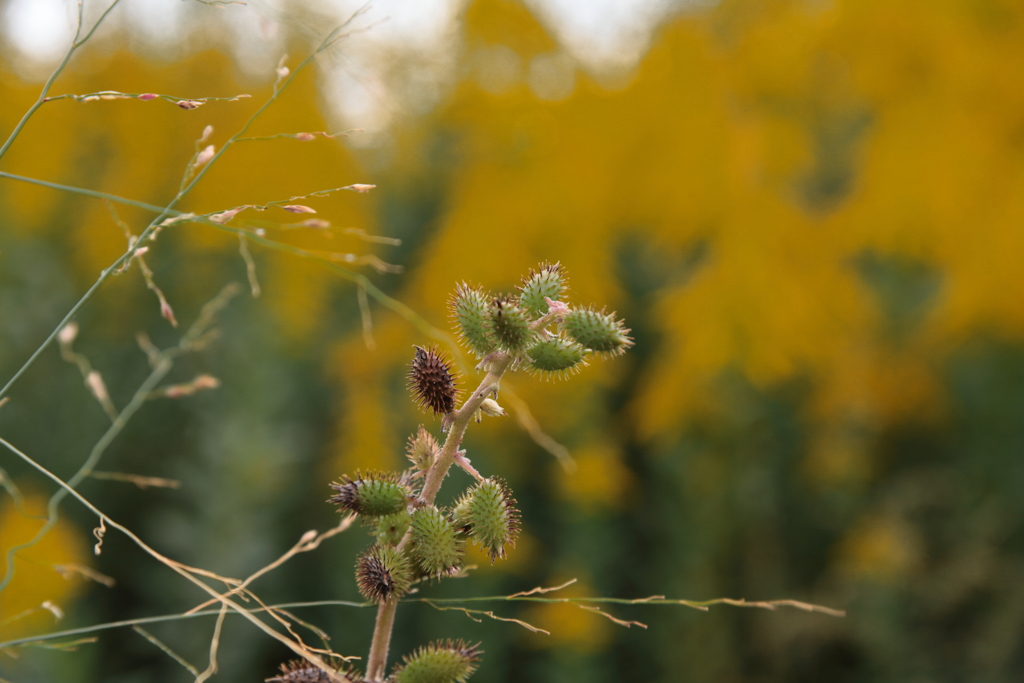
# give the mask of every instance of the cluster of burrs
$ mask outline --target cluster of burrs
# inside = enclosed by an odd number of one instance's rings
[[[449,510],[427,502],[420,496],[418,485],[439,457],[440,447],[435,438],[421,425],[408,442],[407,455],[413,466],[402,473],[378,472],[358,473],[353,477],[345,476],[331,486],[337,493],[328,500],[342,511],[358,514],[366,522],[375,541],[357,560],[355,572],[358,589],[366,599],[378,604],[394,601],[411,591],[418,582],[454,576],[462,572],[466,541],[474,542],[494,560],[505,557],[507,547],[514,546],[519,527],[519,514],[507,485],[498,478],[480,478]],[[477,645],[448,640],[430,644],[407,656],[387,680],[396,683],[461,683],[475,670],[480,652]],[[357,671],[350,669],[342,675],[354,683],[363,680]],[[280,681],[294,682],[281,674]],[[295,683],[307,679],[295,678]]]
[[[347,477],[332,486],[339,492],[329,500],[343,510],[354,512],[368,520],[376,543],[359,557],[356,567],[357,584],[362,594],[369,600],[380,603],[405,595],[417,581],[454,576],[460,573],[467,539],[474,542],[494,560],[506,557],[506,546],[513,548],[519,527],[519,514],[507,485],[499,477],[482,478],[466,491],[451,509],[440,508],[418,498],[414,487],[415,475],[373,472],[351,479]],[[409,454],[428,462],[433,455],[429,449],[436,446],[434,439],[423,428],[410,440]]]
[[[591,306],[571,307],[563,301],[566,285],[562,267],[558,263],[543,265],[529,274],[520,285],[518,295],[492,295],[481,288],[460,284],[450,302],[451,313],[462,340],[481,360],[479,368],[486,370],[500,357],[512,357],[512,370],[522,367],[546,378],[561,378],[585,366],[590,355],[615,356],[624,353],[633,343],[621,321],[616,316]]]
[[[477,646],[461,640],[444,640],[422,647],[406,657],[387,681],[398,683],[463,683],[474,672],[481,653]],[[281,665],[278,676],[266,679],[266,683],[332,683],[331,675],[310,663],[302,660],[294,660]],[[344,667],[332,672],[336,678],[353,683],[360,683],[364,680],[358,670],[350,667]]]
[[[515,546],[520,517],[508,485],[498,477],[485,478],[474,469],[459,446],[470,417],[499,416],[505,413],[497,402],[498,382],[505,372],[522,368],[549,378],[565,377],[586,365],[589,357],[622,355],[633,343],[628,331],[614,315],[592,307],[571,307],[563,301],[566,286],[561,265],[544,264],[524,278],[517,294],[494,296],[478,287],[460,284],[450,301],[451,316],[463,343],[481,359],[476,369],[488,373],[480,386],[459,409],[458,379],[451,363],[437,348],[417,348],[409,370],[409,388],[420,407],[442,416],[441,429],[449,434],[443,446],[421,425],[409,439],[406,454],[412,466],[401,473],[376,471],[346,475],[331,485],[337,493],[328,500],[342,511],[360,516],[367,525],[376,542],[357,558],[355,575],[361,595],[387,612],[420,581],[431,581],[462,574],[466,542],[473,542],[494,561],[505,558],[507,549]],[[407,656],[385,680],[392,683],[463,683],[475,669],[481,650],[462,641],[436,641]],[[354,683],[366,680],[355,668],[327,673],[306,662],[284,664],[280,675],[267,681],[279,683],[306,683],[340,679]],[[451,464],[457,464],[476,479],[451,508],[438,507],[432,502]],[[386,644],[376,674],[367,673],[375,682],[383,678]]]

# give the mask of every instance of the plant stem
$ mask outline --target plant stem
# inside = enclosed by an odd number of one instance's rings
[[[67,65],[73,55],[85,42],[89,40],[100,25],[121,0],[116,0],[105,10],[85,36],[80,38],[83,18],[83,5],[79,1],[78,14],[78,22],[74,41],[65,54],[62,60],[47,80],[37,100],[24,115],[4,143],[0,148],[0,157],[4,156],[28,121],[33,115],[47,100],[47,95],[54,82]]]
[[[101,272],[100,277],[79,300],[51,333],[0,391],[1,398],[53,341],[61,329],[94,294],[104,282],[126,261],[132,258],[141,244],[158,230],[163,220],[176,212],[174,208],[182,199],[203,177],[227,150],[245,134],[257,118],[273,103],[307,65],[322,52],[348,34],[340,31],[366,11],[370,5],[364,5],[330,33],[311,55],[301,62],[282,83],[276,85],[270,98],[249,118],[240,131],[233,135],[163,209],[128,200],[121,200],[148,209],[155,209],[158,215],[142,232],[135,243],[109,267]],[[36,103],[29,109],[0,149],[0,158],[5,154],[28,120],[45,101],[48,91],[75,51],[90,38],[105,18],[121,0],[114,0],[89,32],[79,40],[82,26],[82,5],[79,1],[79,23],[75,41],[60,64],[45,85]],[[62,189],[69,189],[55,184],[6,173],[2,176]],[[113,196],[78,188],[79,193],[116,200]]]
[[[374,629],[370,653],[368,659],[366,678],[366,682],[382,681],[386,667],[391,635],[393,629],[398,599],[392,598],[379,606]]]
[[[130,401],[114,419],[111,425],[91,450],[88,457],[76,473],[53,494],[48,503],[47,521],[28,542],[8,548],[6,552],[7,569],[0,582],[0,592],[6,589],[13,577],[15,568],[14,557],[16,553],[37,543],[58,523],[60,502],[91,474],[106,450],[135,414],[150,398],[153,390],[172,368],[175,358],[191,350],[192,346],[209,328],[213,321],[212,316],[230,300],[236,290],[235,286],[229,285],[216,297],[204,306],[200,315],[183,337],[178,346],[163,351],[156,355],[151,373],[137,390]]]
[[[468,425],[484,400],[492,393],[496,394],[502,377],[512,363],[513,358],[506,354],[500,354],[491,360],[488,372],[476,390],[452,416],[451,426],[446,440],[434,463],[428,470],[420,498],[427,504],[432,504],[441,485],[454,460]],[[379,605],[368,661],[365,680],[369,683],[383,682],[398,600],[394,598]],[[408,532],[397,547],[402,549],[410,536]]]

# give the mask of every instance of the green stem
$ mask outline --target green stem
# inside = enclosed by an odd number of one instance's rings
[[[26,463],[50,479],[77,500],[109,526],[117,529],[126,535],[142,550],[192,583],[218,601],[224,606],[233,610],[244,617],[263,632],[282,643],[296,654],[313,663],[325,672],[331,680],[340,683],[348,683],[344,677],[338,674],[314,652],[299,642],[291,639],[272,628],[253,614],[254,610],[249,609],[227,598],[192,574],[199,571],[167,558],[145,543],[134,533],[126,527],[114,521],[61,479],[0,436],[0,444],[19,457]]]
[[[194,612],[188,612],[146,617],[120,621],[110,622],[45,634],[29,636],[0,642],[0,650],[30,644],[63,638],[94,633],[100,631],[144,624],[158,623],[210,616],[217,616],[220,612],[220,608]],[[333,606],[341,606],[358,608],[365,607],[367,603],[360,603],[344,601],[310,601],[312,602],[282,603],[250,608],[249,612],[269,612],[300,607]]]
[[[6,555],[7,568],[0,586],[0,591],[4,590],[12,579],[14,571],[14,557],[16,553],[37,543],[55,526],[59,518],[58,512],[61,501],[92,473],[106,449],[120,433],[135,413],[150,397],[154,389],[172,368],[175,357],[190,351],[194,342],[209,329],[215,315],[238,289],[229,285],[222,293],[206,304],[197,319],[183,337],[179,345],[160,352],[153,357],[153,368],[150,374],[140,386],[124,409],[116,416],[111,425],[91,450],[89,456],[74,475],[55,492],[48,502],[47,521],[28,542],[8,548]]]
[[[111,201],[117,203],[135,207],[158,214],[163,212],[166,208],[106,193],[52,182],[0,171],[0,177],[38,185],[54,189]],[[176,211],[170,211],[175,215],[181,215]]]
[[[211,220],[206,216],[193,216],[186,220],[243,237],[248,240],[263,247],[318,261],[339,275],[361,287],[380,304],[391,310],[429,336],[454,347],[450,337],[431,325],[410,308],[384,293],[365,276],[332,263],[317,255],[295,246],[260,237],[249,231],[221,224]],[[0,390],[0,397],[4,396],[10,388],[34,362],[56,337],[59,332],[73,317],[110,275],[117,271],[120,267],[134,252],[129,250],[102,272],[100,278],[81,298],[17,372]],[[0,177],[20,181],[131,206],[159,214],[162,218],[168,216],[184,216],[182,212],[102,192],[41,180],[0,171]],[[150,235],[152,230],[147,228],[142,237]],[[136,243],[136,247],[143,241],[141,236]]]
[[[14,555],[19,551],[35,544],[55,526],[59,518],[58,508],[61,502],[68,494],[68,490],[74,488],[91,473],[109,445],[148,398],[150,394],[171,368],[173,364],[168,356],[164,355],[146,380],[135,393],[132,399],[116,418],[101,438],[93,447],[88,457],[76,473],[67,482],[67,488],[60,488],[50,499],[48,505],[48,517],[46,522],[29,541],[9,548],[6,554],[7,566],[5,574],[0,583],[0,591],[5,590],[13,575],[15,566]]]
[[[105,19],[115,6],[119,4],[120,0],[115,1],[106,9],[86,35],[79,39],[82,21],[82,4],[79,3],[78,27],[74,41],[65,54],[61,62],[47,80],[37,100],[28,110],[16,126],[8,138],[0,148],[0,159],[4,156],[28,121],[34,114],[47,100],[47,94],[58,76],[64,69],[78,48],[90,39],[99,26]]]
[[[37,349],[0,391],[1,398],[9,389],[27,370],[56,337],[60,330],[94,294],[110,275],[123,263],[134,255],[135,251],[159,226],[164,219],[173,214],[178,214],[173,208],[202,178],[231,145],[246,133],[255,120],[274,102],[304,68],[323,51],[348,34],[344,34],[340,31],[366,10],[365,6],[351,15],[349,19],[330,33],[311,55],[301,62],[285,81],[275,88],[270,98],[249,118],[240,131],[233,135],[215,155],[177,195],[163,208],[123,199],[102,193],[76,188],[79,193],[117,201],[154,211],[159,214],[143,231],[133,247],[102,272],[100,277],[80,299]],[[45,100],[46,93],[75,50],[92,36],[98,26],[120,0],[115,0],[86,35],[74,43],[45,86],[38,101],[26,114],[0,150],[1,158],[29,118]],[[0,172],[0,177],[6,177],[61,189],[69,189],[63,186]],[[81,27],[81,8],[80,4],[79,32]]]

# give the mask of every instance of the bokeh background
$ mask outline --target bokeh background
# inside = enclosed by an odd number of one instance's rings
[[[237,297],[220,318],[217,344],[178,361],[169,383],[212,373],[222,386],[184,399],[151,401],[110,448],[98,469],[179,480],[177,490],[89,478],[79,490],[175,560],[234,576],[247,575],[284,552],[305,530],[335,524],[327,484],[345,471],[401,467],[404,441],[419,423],[438,428],[408,400],[403,376],[414,345],[431,341],[427,324],[448,332],[446,299],[460,280],[507,292],[540,261],[560,261],[569,272],[571,303],[608,305],[632,327],[636,349],[561,383],[515,375],[506,382],[542,429],[575,459],[571,473],[512,417],[473,426],[466,445],[476,466],[509,480],[524,512],[524,536],[509,560],[424,590],[434,596],[499,595],[578,578],[566,594],[635,597],[798,599],[848,610],[842,619],[790,610],[645,606],[610,608],[616,616],[650,625],[628,630],[575,607],[493,603],[486,608],[551,630],[550,637],[417,604],[400,608],[392,658],[436,637],[480,639],[487,654],[473,681],[1002,682],[1024,677],[1024,10],[1015,0],[770,0],[584,2],[466,1],[376,4],[353,25],[362,28],[304,73],[252,128],[253,135],[361,129],[340,140],[277,139],[240,144],[215,165],[180,208],[203,213],[356,183],[377,184],[374,192],[304,200],[335,229],[266,228],[268,238],[329,254],[371,254],[405,269],[401,274],[358,269],[425,322],[371,302],[373,347],[366,344],[354,285],[317,261],[252,247],[262,295]],[[56,101],[41,108],[0,163],[0,170],[163,205],[173,196],[205,125],[218,149],[271,92],[282,53],[293,67],[354,4],[309,1],[216,6],[176,0],[125,0],[56,82],[53,94],[115,90],[192,97],[254,95],[186,111],[160,100]],[[0,377],[7,381],[126,243],[102,201],[0,178]],[[72,500],[53,533],[16,556],[14,579],[0,597],[0,641],[60,629],[182,611],[202,601],[199,592],[112,531],[100,556],[91,554],[93,519]],[[0,412],[2,435],[65,479],[78,468],[110,420],[54,347],[14,386]],[[120,408],[149,371],[135,333],[168,347],[179,340],[136,268],[107,282],[79,315],[76,348],[100,372]],[[23,647],[0,652],[0,678],[11,681],[186,682],[190,674],[139,635],[124,627],[68,651]],[[0,3],[0,128],[4,139],[31,104],[71,37],[64,2],[8,0]],[[183,326],[227,283],[247,281],[236,238],[200,225],[179,224],[164,231],[145,258]],[[356,599],[352,558],[369,541],[358,527],[262,578],[254,587],[267,602]],[[241,683],[269,677],[288,653],[239,618],[227,619],[216,680]],[[0,466],[26,497],[21,511],[0,491],[0,550],[30,538],[52,486],[5,451]],[[365,655],[375,610],[324,606],[296,612],[329,633],[338,652]],[[149,630],[201,670],[206,665],[213,620],[153,624]],[[54,564],[80,563],[116,580],[113,588],[55,571]],[[138,234],[152,215],[120,206],[119,215]],[[401,239],[401,247],[368,243],[342,228]],[[470,480],[454,472],[440,496],[455,496]],[[61,622],[45,609],[11,620],[48,599],[64,610]],[[297,219],[273,209],[250,217],[285,224]],[[86,0],[86,17],[95,19],[105,4]],[[472,359],[458,359],[473,384]]]

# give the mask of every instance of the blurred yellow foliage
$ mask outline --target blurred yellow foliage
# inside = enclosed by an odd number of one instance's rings
[[[456,165],[439,227],[404,282],[403,301],[443,328],[443,303],[458,279],[507,290],[536,262],[561,260],[571,276],[573,302],[624,302],[616,257],[624,244],[644,243],[669,264],[703,245],[706,256],[692,279],[658,288],[650,297],[664,337],[632,412],[645,438],[667,438],[717,407],[711,383],[723,370],[736,368],[760,387],[803,375],[814,381],[813,417],[831,423],[854,419],[878,423],[942,411],[934,369],[957,341],[980,329],[1015,338],[1024,336],[1024,281],[1017,262],[1024,249],[1024,132],[1020,122],[1024,96],[1016,83],[1024,63],[1024,8],[1006,1],[775,0],[755,3],[733,0],[710,10],[684,14],[663,27],[630,83],[610,91],[579,71],[573,95],[558,104],[537,99],[520,74],[509,88],[494,93],[468,75],[438,110],[397,130],[393,180],[431,169],[419,148],[430,131],[455,130]],[[210,103],[188,112],[163,101],[51,102],[39,110],[5,160],[5,167],[40,179],[77,183],[86,167],[88,186],[158,204],[168,199],[155,194],[185,166],[203,126],[212,125],[218,149],[269,87],[234,80],[224,55],[205,51],[173,65],[159,65],[122,52],[93,57],[95,68],[68,72],[59,83],[62,92],[163,90],[180,96],[254,94],[254,101]],[[368,180],[353,155],[334,143],[281,140],[244,143],[214,168],[180,208],[208,212]],[[46,188],[21,186],[5,196],[13,229],[28,231],[64,224],[83,281],[90,281],[124,249],[124,238],[101,203],[57,196]],[[286,333],[303,340],[325,320],[332,276],[305,260],[258,254],[266,298]],[[888,338],[878,301],[855,264],[866,253],[925,264],[942,282],[915,326],[897,343]],[[522,61],[559,50],[557,42],[523,5],[507,0],[476,0],[463,11],[464,59],[483,49],[508,49]],[[344,451],[370,453],[383,409],[368,405],[387,397],[364,385],[358,394],[362,417],[346,422]],[[343,194],[308,202],[336,225],[373,227],[374,199]],[[277,103],[251,134],[324,130],[326,124],[313,108]],[[422,335],[379,320],[376,367],[392,367]],[[366,251],[356,239],[313,231],[290,231],[272,236],[309,249],[341,253]],[[0,126],[9,130],[38,90],[5,73]],[[180,227],[197,255],[191,267],[202,273],[204,250],[236,250],[236,240],[209,229]],[[284,97],[305,103],[315,97],[315,80],[306,73]],[[368,359],[355,345],[347,345],[335,367],[364,366]],[[568,390],[557,384],[534,412],[556,411]],[[120,215],[139,231],[144,214],[124,207]],[[338,372],[344,386],[369,373]],[[277,209],[258,217],[292,223]],[[589,368],[583,386],[604,372]]]
[[[63,611],[82,588],[80,577],[73,575],[65,577],[57,571],[57,565],[83,565],[88,563],[89,554],[81,532],[65,519],[61,519],[41,541],[16,553],[14,557],[14,574],[0,601],[0,639],[7,640],[33,633],[52,630],[55,615],[42,606],[47,601]],[[23,499],[23,516],[9,496],[4,496],[0,503],[0,547],[6,555],[8,548],[25,543],[33,538],[45,521],[47,499],[43,496],[29,493]],[[5,561],[3,571],[8,569]]]
[[[872,473],[870,459],[866,453],[867,445],[863,436],[846,432],[840,426],[830,428],[820,427],[811,446],[809,455],[804,462],[804,474],[811,483],[822,488],[833,488],[848,487],[859,489],[866,485]]]
[[[270,93],[268,83],[239,83],[226,55],[210,50],[169,65],[147,60],[133,53],[117,52],[91,69],[67,70],[52,95],[113,90],[124,92],[159,92],[180,97],[253,95],[235,102],[209,102],[189,112],[161,99],[78,102],[68,99],[46,103],[30,121],[4,160],[5,170],[48,181],[81,186],[160,206],[169,203],[168,187],[177,187],[206,125],[213,126],[213,134],[204,143],[220,149]],[[366,181],[350,155],[336,143],[320,138],[309,141],[282,138],[238,143],[175,208],[195,213],[221,211],[245,204],[260,204]],[[64,195],[47,188],[18,183],[4,198],[12,212],[7,224],[26,233],[57,225],[78,256],[75,261],[81,283],[90,284],[128,245],[103,202]],[[282,330],[293,340],[303,340],[323,323],[330,282],[337,280],[324,268],[301,258],[253,249],[259,264],[258,273],[271,308],[279,315]],[[316,101],[316,84],[313,72],[304,73],[247,133],[247,137],[324,131],[327,125],[316,108],[294,104]],[[168,229],[184,234],[189,251],[187,286],[209,288],[203,292],[185,292],[205,301],[221,286],[224,275],[208,271],[220,265],[202,257],[211,251],[238,251],[237,238],[208,227],[177,224]],[[270,228],[267,237],[306,249],[328,253],[367,253],[367,243],[337,231]],[[338,228],[368,227],[371,197],[342,192],[326,197],[300,200]],[[18,85],[15,77],[0,73],[7,105],[0,112],[0,129],[10,130],[38,95],[38,85]],[[257,220],[289,225],[302,219],[275,207],[263,213],[247,210],[235,221]],[[117,213],[137,235],[154,216],[134,208],[116,205]],[[123,292],[126,311],[136,297],[150,295],[132,287]],[[245,277],[241,257],[236,278]]]
[[[474,0],[463,13],[464,76],[441,107],[394,130],[393,164],[382,174],[395,186],[444,175],[442,206],[429,223],[396,297],[441,331],[447,331],[445,303],[459,280],[507,292],[539,261],[561,261],[569,275],[571,304],[645,305],[656,328],[636,345],[653,356],[626,415],[650,444],[670,444],[689,425],[724,409],[714,381],[733,370],[765,390],[798,377],[809,380],[811,451],[803,472],[819,485],[859,485],[872,474],[870,450],[850,428],[941,416],[946,408],[937,371],[956,344],[977,333],[1024,339],[1024,87],[1024,4],[1007,0],[765,0],[725,0],[709,10],[684,13],[663,26],[631,81],[612,91],[578,68],[573,93],[558,103],[539,99],[525,82],[523,65],[539,55],[559,52],[559,45],[523,5],[507,0]],[[218,149],[270,88],[231,80],[224,56],[210,52],[164,67],[118,52],[96,69],[67,75],[63,91],[162,89],[180,96],[254,94],[254,100],[209,104],[187,113],[163,101],[54,102],[44,106],[5,159],[5,169],[46,180],[80,184],[84,164],[89,187],[161,205],[169,177],[175,185],[204,126],[211,124]],[[436,432],[436,425],[395,392],[396,369],[408,363],[414,344],[451,343],[375,306],[372,351],[357,337],[337,342],[327,372],[342,390],[329,473],[399,466],[405,437],[393,425],[420,419]],[[580,469],[558,486],[574,503],[618,506],[629,493],[630,478],[614,436],[602,442],[608,409],[594,391],[621,378],[624,359],[594,363],[570,382],[546,384],[518,377],[514,385],[543,426],[571,445]],[[247,142],[218,165],[179,208],[201,213],[361,182],[376,182],[343,147],[324,140]],[[124,249],[124,238],[102,205],[31,186],[4,193],[11,226],[25,233],[56,225],[76,251],[80,279],[87,284]],[[330,311],[332,275],[309,261],[257,252],[265,300],[290,338],[302,341],[321,328]],[[909,525],[874,516],[851,530],[836,556],[851,572],[888,581],[904,577],[916,567],[918,544]],[[885,293],[864,274],[869,259],[929,273],[937,284],[913,306],[914,324],[894,333]],[[608,623],[572,605],[535,607],[532,620],[568,644],[592,650],[605,640]],[[343,194],[307,202],[335,225],[375,229],[381,199]],[[190,256],[185,286],[209,286],[203,253],[237,249],[237,240],[203,227],[181,227]],[[272,106],[252,135],[324,130],[326,124],[312,107]],[[347,236],[283,230],[271,236],[316,251],[361,252],[368,246]],[[689,494],[721,489],[728,470],[712,453],[693,457]],[[0,128],[9,130],[38,91],[4,76]],[[657,279],[645,292],[630,291],[621,253],[636,245],[648,260],[628,267]],[[9,591],[30,606],[64,595],[38,581],[32,592]],[[427,147],[449,134],[451,167],[436,168]],[[315,98],[315,83],[307,73],[285,97],[304,103]],[[31,552],[76,547],[59,528]],[[4,509],[4,548],[21,522]],[[464,390],[476,387],[471,360],[462,356]],[[145,216],[118,209],[138,233]],[[277,209],[258,218],[293,223]],[[676,277],[695,253],[693,277]],[[21,608],[4,599],[4,616]]]
[[[923,541],[913,525],[897,517],[881,515],[870,515],[861,520],[848,531],[846,537],[839,545],[837,561],[838,569],[855,577],[883,583],[895,584],[906,580],[913,576],[923,560],[925,551]]]
[[[615,509],[622,506],[634,483],[632,474],[619,458],[618,453],[605,442],[577,448],[573,452],[575,467],[571,475],[557,478],[563,496],[584,510],[593,511],[605,508]]]
[[[561,260],[570,274],[572,302],[621,302],[616,255],[625,243],[644,243],[670,265],[698,247],[707,252],[694,278],[657,289],[650,298],[663,338],[632,412],[645,438],[670,442],[687,424],[720,410],[712,383],[725,370],[738,369],[759,387],[806,376],[815,387],[809,415],[824,425],[865,424],[876,428],[894,420],[933,418],[944,410],[936,369],[958,341],[981,330],[1019,339],[1024,333],[1024,279],[1017,263],[1024,250],[1024,137],[1020,123],[1024,97],[1016,83],[1024,61],[1024,9],[1012,2],[771,1],[727,2],[711,11],[684,15],[663,29],[631,82],[618,92],[604,89],[579,72],[573,96],[557,104],[537,100],[523,81],[495,95],[467,77],[434,116],[401,130],[398,172],[419,173],[425,130],[457,130],[457,165],[441,228],[408,278],[402,300],[436,320],[455,281],[463,279],[506,290],[539,260]],[[939,286],[918,307],[918,322],[895,340],[883,304],[858,265],[865,256],[922,266],[937,274]],[[527,59],[534,53],[539,22],[504,33],[497,29],[509,3],[479,0],[466,9],[466,45],[503,45]],[[530,401],[536,414],[559,410],[567,392],[586,386],[600,372],[590,367],[578,383],[551,386]]]

